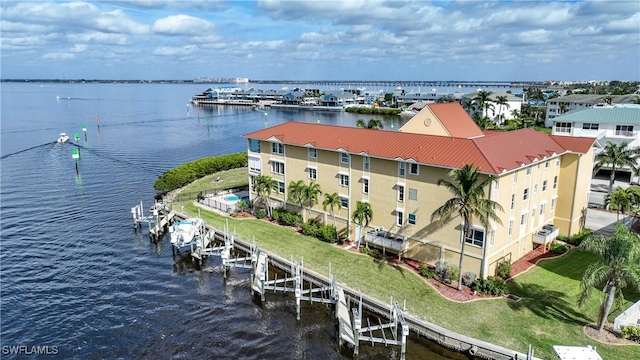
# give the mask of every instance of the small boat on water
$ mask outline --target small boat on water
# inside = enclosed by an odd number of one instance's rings
[[[58,140],[57,138],[57,143],[66,143],[69,138],[69,136],[65,133],[60,133],[59,136]]]
[[[205,234],[205,223],[203,219],[199,218],[191,218],[184,220],[175,222],[169,229],[171,244],[179,251],[189,251],[193,245],[194,250],[198,245],[198,240]]]

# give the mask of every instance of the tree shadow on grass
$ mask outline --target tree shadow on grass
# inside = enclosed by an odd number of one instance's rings
[[[378,270],[381,270],[386,267],[390,267],[398,271],[403,278],[405,278],[406,277],[405,270],[402,266],[394,263],[390,263],[386,261],[382,261],[377,259],[373,259],[373,261],[378,263],[377,264]]]
[[[581,326],[594,321],[576,310],[577,304],[577,299],[572,299],[566,300],[567,295],[561,291],[549,290],[537,284],[531,283],[513,283],[510,287],[511,293],[523,298],[519,301],[509,301],[507,305],[514,310],[519,311],[526,308],[541,318],[548,319],[558,320],[568,324]]]

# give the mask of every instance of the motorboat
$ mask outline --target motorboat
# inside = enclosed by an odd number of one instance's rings
[[[199,239],[201,239],[205,232],[205,223],[203,219],[199,218],[189,218],[185,220],[174,222],[169,229],[171,243],[179,252],[186,251],[197,248]]]
[[[64,143],[68,141],[69,137],[66,133],[60,133],[59,136],[58,140],[57,138],[57,143]]]

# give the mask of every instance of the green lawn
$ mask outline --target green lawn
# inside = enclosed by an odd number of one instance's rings
[[[596,346],[604,359],[629,359],[640,358],[640,346],[608,346],[596,342],[583,335],[582,326],[596,320],[599,299],[594,296],[583,309],[576,306],[581,274],[592,259],[590,255],[573,251],[559,259],[543,261],[539,266],[518,277],[510,285],[510,292],[523,297],[523,301],[515,302],[505,299],[477,301],[463,304],[449,301],[442,297],[418,276],[407,269],[377,262],[366,256],[352,253],[315,239],[300,235],[291,228],[285,228],[255,219],[236,220],[203,210],[201,214],[208,225],[221,229],[228,220],[231,231],[235,230],[238,236],[249,241],[255,238],[261,248],[277,254],[285,258],[304,259],[304,267],[328,276],[329,263],[339,282],[388,303],[392,297],[399,302],[407,300],[407,311],[447,329],[523,352],[532,344],[538,357],[554,359],[552,345]],[[610,317],[610,321],[625,308],[640,298],[640,294],[628,294],[626,303]],[[185,212],[191,215],[197,214],[198,208],[190,202],[174,203],[174,208],[184,205]]]

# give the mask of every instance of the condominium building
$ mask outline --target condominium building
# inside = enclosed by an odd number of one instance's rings
[[[342,206],[334,211],[339,230],[355,240],[355,226],[350,218],[358,202],[369,202],[374,216],[363,234],[366,245],[432,264],[441,259],[457,265],[461,244],[461,219],[457,218],[443,226],[431,221],[431,213],[454,195],[436,183],[440,179],[448,179],[449,172],[470,163],[476,166],[484,177],[493,176],[497,180],[484,191],[488,198],[501,204],[503,210],[497,212],[501,222],[492,222],[488,230],[474,223],[472,234],[463,240],[467,243],[462,271],[471,271],[483,277],[494,274],[496,265],[503,260],[515,261],[539,244],[547,244],[559,234],[570,235],[581,230],[588,198],[589,184],[593,163],[593,138],[554,136],[528,129],[506,132],[482,132],[458,103],[428,104],[398,131],[388,131],[305,123],[289,122],[247,134],[250,179],[260,174],[271,177],[278,182],[278,189],[271,196],[271,202],[277,206],[288,206],[287,187],[293,181],[317,182],[324,194],[338,193]],[[332,223],[330,212],[322,210],[322,197],[310,212],[311,217]]]
[[[546,100],[546,107],[545,127],[551,127],[553,124],[554,118],[570,111],[579,110],[590,108],[596,105],[609,103],[612,104],[629,104],[638,99],[639,95],[635,94],[621,95],[605,95],[583,94],[574,94]]]

